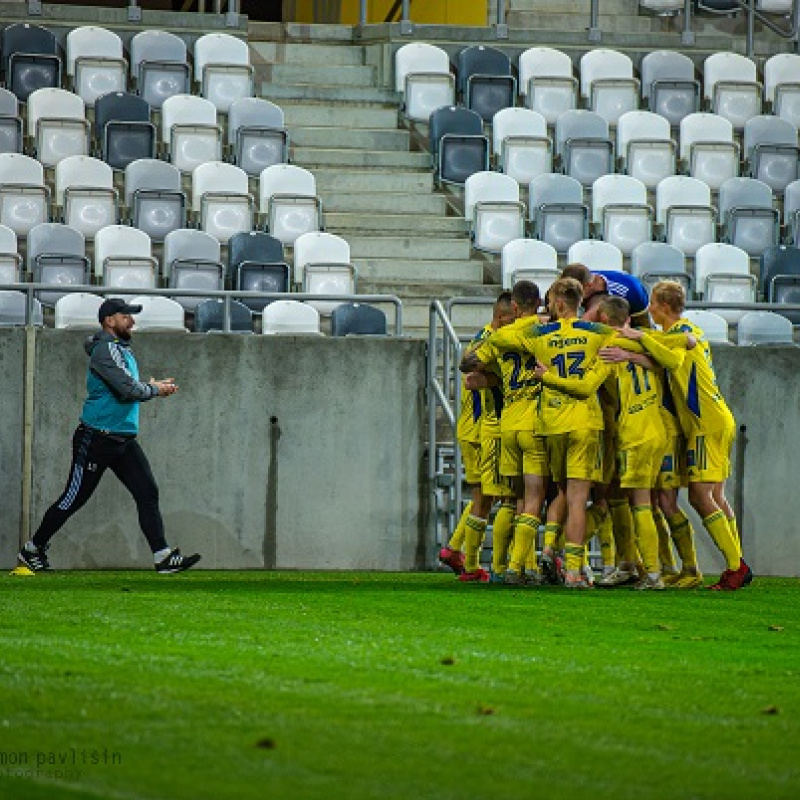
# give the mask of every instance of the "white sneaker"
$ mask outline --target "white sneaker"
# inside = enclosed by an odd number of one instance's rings
[[[660,575],[655,578],[647,576],[635,584],[633,588],[638,591],[653,590],[659,591],[665,589],[666,587]]]
[[[617,568],[611,572],[601,577],[597,582],[597,586],[606,587],[612,587],[631,583],[634,579],[638,579],[638,575],[628,571]]]

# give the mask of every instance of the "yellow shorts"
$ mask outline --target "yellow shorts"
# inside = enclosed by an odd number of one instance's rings
[[[599,432],[600,441],[599,452],[599,459],[595,473],[591,478],[596,483],[604,485],[609,485],[613,480],[616,473],[616,444],[614,435],[607,430]]]
[[[500,465],[502,446],[501,439],[493,437],[481,440],[481,490],[484,495],[498,498],[515,497],[512,478],[504,477],[500,472]]]
[[[651,489],[655,487],[661,470],[665,447],[665,441],[663,437],[659,437],[617,452],[617,464],[620,486],[624,489]]]
[[[735,426],[732,425],[722,430],[711,433],[697,434],[690,434],[687,438],[686,460],[689,483],[719,483],[724,481],[730,476],[730,456],[735,434]]]
[[[569,479],[578,480],[592,480],[602,465],[602,452],[600,444],[600,432],[595,430],[583,430],[560,434],[545,437],[550,470],[553,480],[559,483]]]
[[[508,431],[501,434],[502,445],[500,461],[500,475],[507,477],[519,477],[524,474],[548,476],[549,472],[546,452],[543,437],[536,435],[529,431]]]
[[[688,486],[688,477],[686,473],[686,462],[685,458],[686,446],[684,436],[677,435],[668,438],[655,488],[666,490],[677,489]]]
[[[460,447],[465,479],[466,483],[470,485],[476,485],[481,483],[481,443],[459,440]]]

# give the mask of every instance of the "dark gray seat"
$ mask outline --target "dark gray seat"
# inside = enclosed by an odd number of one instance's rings
[[[156,139],[155,126],[151,123],[150,106],[143,98],[124,92],[110,92],[97,98],[95,105],[95,126],[97,142],[102,159],[114,169],[125,169],[131,162],[141,159],[151,159],[155,157]]]
[[[24,103],[34,90],[48,87],[57,88],[61,87],[62,63],[59,48],[55,35],[48,29],[41,26],[24,23],[10,25],[5,28],[0,36],[0,46],[6,87]]]
[[[483,123],[479,114],[466,108],[454,107],[443,107],[431,113],[429,124],[430,148],[434,158],[436,180],[446,183],[462,184],[474,173],[487,170],[489,162],[489,140],[483,133]]]
[[[224,300],[214,298],[205,300],[198,305],[195,311],[195,332],[224,331]],[[230,300],[230,333],[252,333],[252,313],[246,306],[234,300]]]
[[[335,336],[358,335],[387,335],[387,325],[386,316],[383,311],[370,305],[355,303],[344,303],[332,310],[331,317],[331,334]]]
[[[490,122],[497,111],[515,105],[516,95],[516,80],[513,75],[509,57],[500,50],[482,45],[478,45],[465,48],[459,52],[457,59],[457,86],[466,107],[477,112],[485,122]]]

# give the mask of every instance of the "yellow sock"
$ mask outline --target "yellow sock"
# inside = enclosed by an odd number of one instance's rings
[[[536,516],[527,514],[520,514],[515,525],[513,542],[508,568],[516,573],[521,574],[527,565],[530,551],[533,547],[540,522]],[[535,548],[534,550],[533,563],[536,564]]]
[[[675,546],[682,563],[682,570],[697,571],[697,557],[694,539],[694,532],[689,519],[682,510],[678,510],[674,515],[670,515],[667,520]]]
[[[485,534],[486,526],[486,520],[471,514],[466,521],[465,546],[465,557],[464,568],[465,572],[474,572],[478,570],[479,566],[479,555]]]
[[[727,563],[727,570],[738,570],[740,563],[740,557],[738,547],[731,534],[725,514],[721,510],[711,514],[703,519],[703,524],[714,542],[725,558]]]
[[[615,543],[618,558],[620,562],[635,563],[637,559],[634,538],[634,526],[630,506],[627,500],[611,500],[609,504],[612,518]]]
[[[613,522],[611,514],[607,513],[598,530],[598,536],[600,543],[602,562],[604,567],[614,567],[616,559],[616,550],[614,542],[613,527]]]
[[[460,552],[464,546],[465,538],[465,527],[467,519],[471,513],[473,504],[471,500],[465,508],[453,533],[448,543],[448,548],[454,551]]]
[[[662,571],[671,572],[677,572],[677,567],[672,547],[670,531],[661,509],[653,508],[653,517],[658,534],[658,553]]]
[[[633,506],[632,511],[636,544],[643,561],[645,570],[649,575],[660,574],[659,555],[659,536],[653,516],[651,505]]]
[[[493,539],[492,570],[497,574],[502,574],[507,566],[509,548],[514,530],[514,522],[516,514],[516,507],[514,503],[508,503],[504,502],[496,514],[493,524]]]
[[[598,529],[607,515],[605,509],[594,504],[586,510],[586,529],[584,541],[587,542],[597,533]]]
[[[565,559],[564,566],[567,571],[576,572],[580,570],[585,549],[586,546],[569,543],[565,543]]]
[[[555,522],[547,522],[545,526],[543,548],[553,551],[557,549],[557,541],[562,532],[562,524]]]
[[[564,550],[565,546],[565,537],[564,532],[563,525],[560,524],[557,536],[555,542],[555,550],[559,551]]]
[[[731,516],[726,518],[728,523],[729,529],[739,552],[740,558],[742,554],[741,539],[738,529],[737,522],[735,516]]]

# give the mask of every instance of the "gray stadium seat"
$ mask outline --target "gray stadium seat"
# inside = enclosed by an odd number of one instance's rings
[[[466,47],[457,54],[457,87],[465,106],[478,113],[485,122],[490,123],[496,111],[514,106],[516,97],[516,80],[513,76],[509,57],[499,49],[482,45]]]
[[[28,268],[32,275],[33,282],[57,285],[88,285],[91,281],[91,263],[85,252],[85,238],[80,232],[70,226],[58,223],[43,223],[32,228],[28,235]],[[44,306],[52,307],[65,293],[56,291],[40,291],[37,296]]]
[[[488,139],[483,133],[483,121],[479,114],[466,108],[447,107],[438,109],[431,114],[429,126],[430,149],[434,159],[435,178],[444,183],[463,184],[470,175],[488,169],[490,145]]]
[[[675,51],[662,50],[649,53],[643,57],[640,65],[642,98],[647,101],[648,109],[666,118],[674,128],[679,126],[682,118],[700,110],[700,84],[695,78],[694,62],[686,55]]]
[[[130,45],[130,71],[138,93],[153,109],[160,109],[166,98],[179,94],[187,94],[191,92],[190,70],[187,58],[186,42],[174,34],[158,30],[147,30],[137,33],[132,39]]]
[[[719,217],[724,230],[725,241],[743,249],[751,256],[758,256],[768,247],[778,244],[779,236],[779,211],[773,207],[772,189],[764,183],[752,178],[731,178],[723,183],[719,192]]]
[[[284,124],[284,115],[279,106],[267,100],[259,98],[241,98],[232,102],[228,115],[228,144],[232,151],[234,163],[252,177],[259,176],[265,168],[274,164],[288,163],[289,149],[289,136]]]
[[[589,213],[587,205],[583,201],[583,188],[577,179],[564,175],[553,174],[539,176],[529,183],[529,215],[532,235],[554,247],[558,253],[566,253],[575,242],[588,238],[588,227]]]
[[[195,310],[195,332],[206,332],[217,331],[222,332],[224,328],[224,301],[220,299],[207,299],[200,303]],[[245,305],[234,300],[230,300],[230,332],[240,334],[252,333],[252,313]]]
[[[186,197],[181,188],[181,176],[178,168],[167,162],[155,159],[142,159],[131,162],[125,169],[125,203],[130,212],[131,224],[149,234],[153,241],[162,242],[170,232],[186,227]]]
[[[593,111],[581,110],[571,110],[563,113],[555,123],[556,152],[561,158],[561,168],[563,173],[576,179],[584,186],[591,186],[598,177],[614,172],[614,148],[609,136],[608,122]]]
[[[49,30],[41,26],[22,23],[10,25],[4,29],[0,38],[0,49],[5,77],[5,86],[23,102],[26,102],[30,94],[37,89],[49,87],[58,88],[61,84],[62,65],[55,35]]]
[[[358,335],[386,335],[387,331],[386,315],[379,309],[369,305],[356,303],[343,303],[331,312],[331,334],[335,336]]]
[[[0,88],[0,153],[21,153],[23,145],[22,122],[19,112],[19,104],[16,96],[8,90]]]
[[[741,346],[766,345],[793,345],[793,327],[791,321],[781,314],[769,311],[751,311],[743,315],[739,321],[737,332],[737,344]]]
[[[150,108],[147,102],[139,96],[123,92],[110,92],[97,98],[95,105],[95,126],[97,142],[102,159],[114,169],[123,170],[132,162],[139,159],[151,159],[155,157],[156,143],[156,134],[155,127],[150,120]]]

